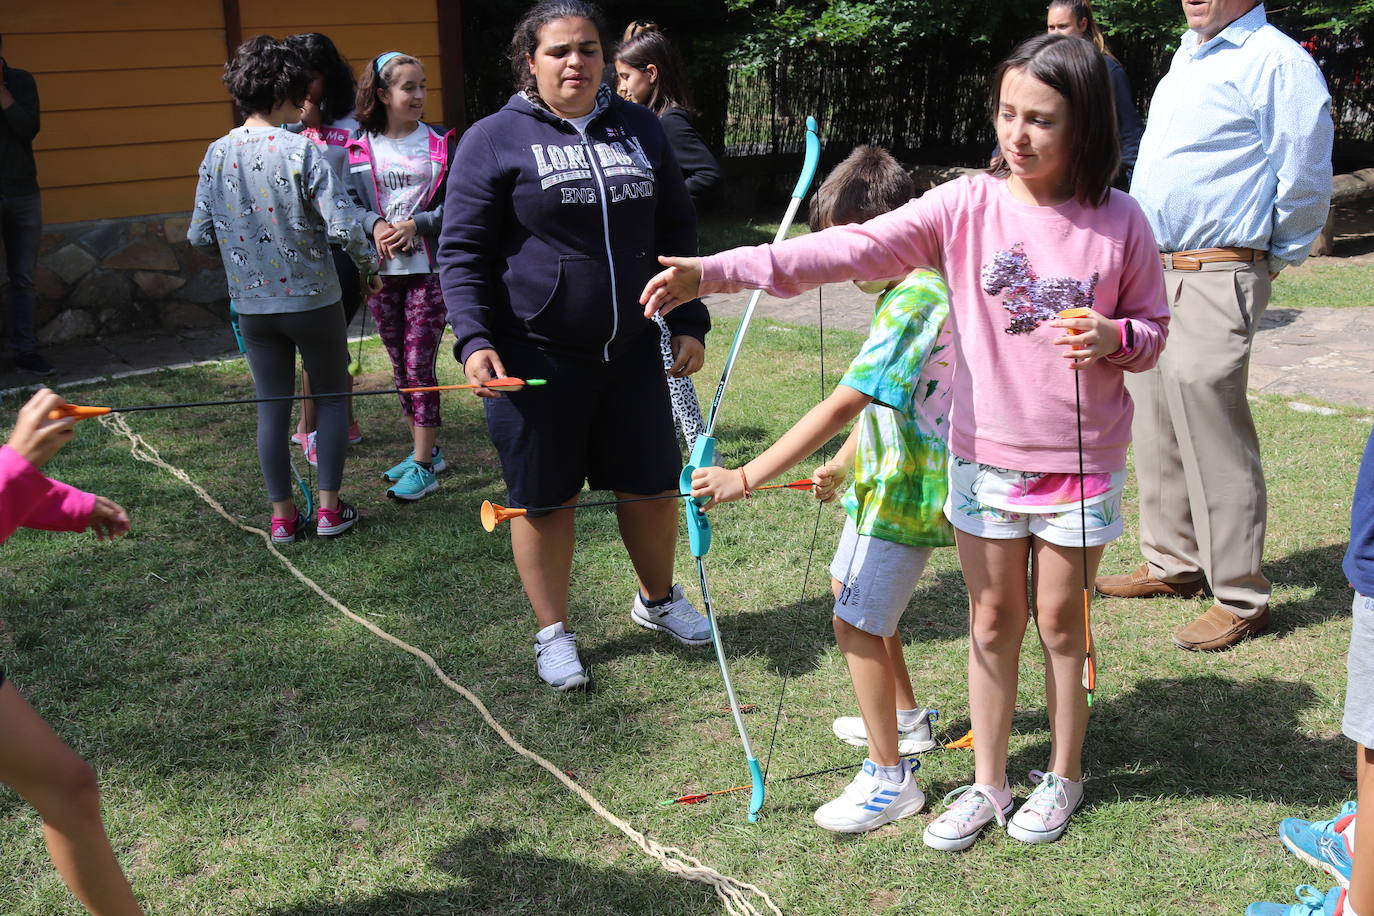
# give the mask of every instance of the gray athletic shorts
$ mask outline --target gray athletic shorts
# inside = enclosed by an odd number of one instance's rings
[[[834,615],[864,632],[881,637],[894,636],[901,616],[910,600],[933,549],[907,545],[859,534],[852,518],[846,517],[844,529],[830,568],[831,576],[842,585],[834,609]]]
[[[1374,597],[1367,597],[1356,592],[1352,608],[1352,632],[1347,661],[1347,691],[1342,729],[1345,735],[1366,748],[1374,747]]]

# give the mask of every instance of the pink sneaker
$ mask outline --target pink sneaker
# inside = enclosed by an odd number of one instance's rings
[[[975,784],[956,788],[945,796],[947,810],[928,826],[922,835],[925,845],[944,851],[958,851],[971,846],[985,826],[994,820],[1000,825],[1006,824],[1006,818],[1013,808],[1013,802],[1007,789],[999,790],[987,785]],[[998,800],[998,795],[1004,795],[1008,800],[1002,805]]]
[[[333,537],[343,534],[354,526],[359,517],[357,510],[349,504],[341,500],[336,510],[328,510],[322,506],[317,509],[317,533],[322,536]]]
[[[294,543],[298,534],[304,527],[307,521],[303,513],[298,509],[294,518],[272,517],[270,527],[271,539],[274,544],[287,544]]]
[[[310,466],[317,467],[316,431],[308,433],[297,433],[292,435],[292,441],[300,446],[305,457]]]
[[[1007,829],[1010,836],[1024,843],[1044,843],[1056,841],[1063,833],[1071,816],[1082,801],[1083,783],[1066,780],[1054,773],[1033,770],[1029,772],[1033,779],[1039,780],[1039,784],[1012,818]]]
[[[355,445],[361,443],[364,438],[356,419],[349,424],[347,436],[347,440],[350,445]]]

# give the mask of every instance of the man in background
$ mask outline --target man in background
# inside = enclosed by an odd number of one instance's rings
[[[1279,271],[1302,262],[1326,220],[1330,200],[1333,127],[1325,79],[1307,51],[1267,21],[1264,7],[1253,0],[1182,0],[1189,28],[1153,98],[1130,190],[1152,226],[1164,266],[1171,316],[1168,343],[1156,367],[1125,380],[1136,405],[1133,432],[1135,468],[1139,484],[1141,565],[1130,574],[1098,578],[1098,591],[1112,597],[1196,596],[1210,588],[1215,603],[1203,615],[1172,634],[1175,645],[1188,650],[1221,650],[1263,630],[1269,623],[1270,584],[1261,569],[1268,506],[1257,435],[1246,396],[1251,345]]]

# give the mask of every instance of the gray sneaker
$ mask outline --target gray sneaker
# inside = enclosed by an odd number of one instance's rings
[[[696,610],[686,598],[680,585],[674,584],[668,602],[651,608],[645,605],[642,597],[637,590],[632,610],[632,619],[639,625],[648,629],[666,632],[685,645],[704,645],[712,642],[710,625],[706,618]]]
[[[563,622],[558,622],[542,629],[535,636],[535,650],[538,674],[548,684],[562,692],[587,684],[589,679],[578,655],[575,642],[575,633],[567,631]]]

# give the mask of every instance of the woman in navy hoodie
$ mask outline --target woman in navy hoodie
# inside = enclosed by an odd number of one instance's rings
[[[547,387],[503,394],[483,389],[489,435],[498,451],[511,505],[530,508],[574,503],[585,483],[623,498],[676,492],[681,463],[655,324],[643,316],[637,293],[658,269],[656,257],[684,245],[697,250],[695,214],[679,166],[655,114],[621,99],[601,83],[605,66],[604,23],[597,8],[580,0],[546,0],[528,11],[513,36],[510,54],[518,90],[501,110],[471,126],[462,137],[451,168],[438,257],[443,293],[456,338],[455,353],[472,383],[506,375],[549,379]],[[534,650],[541,679],[564,691],[588,682],[568,622],[568,592],[574,541],[574,512],[545,512],[511,520],[512,545],[517,569],[539,624]],[[640,583],[630,612],[635,622],[694,646],[710,643],[709,626],[671,579],[677,534],[677,501],[661,500],[618,506],[619,529]],[[675,376],[687,376],[701,367],[709,316],[699,300],[670,313]]]

